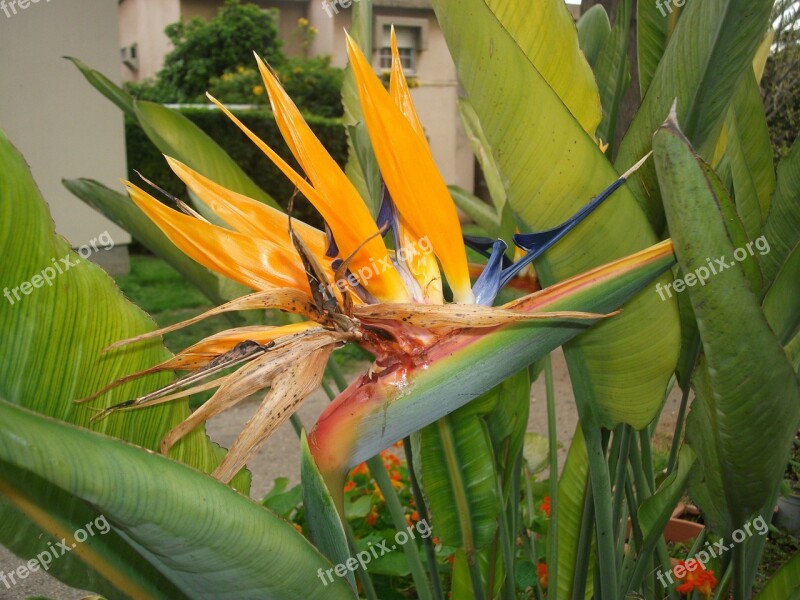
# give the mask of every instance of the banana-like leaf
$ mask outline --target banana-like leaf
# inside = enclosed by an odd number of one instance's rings
[[[494,156],[508,184],[508,202],[533,231],[546,229],[564,221],[618,177],[594,141],[577,122],[563,100],[524,51],[545,30],[559,31],[557,24],[546,18],[532,20],[520,15],[516,26],[512,29],[507,16],[530,10],[531,3],[518,0],[505,2],[502,10],[486,0],[434,0],[433,4],[463,83],[491,147],[504,149]],[[574,342],[591,380],[587,385],[602,425],[610,428],[622,421],[640,429],[650,422],[661,407],[665,386],[674,369],[679,349],[678,313],[674,300],[661,301],[656,292],[640,294],[619,318],[600,324]],[[537,274],[545,286],[652,244],[658,240],[632,194],[623,186],[600,208],[536,262]],[[556,64],[571,47],[566,42],[548,48],[547,59]],[[582,96],[587,111],[595,101],[593,93]],[[527,108],[531,98],[536,98],[536,110]],[[525,23],[525,32],[519,31],[519,23]],[[567,100],[576,102],[574,93]]]
[[[0,400],[0,460],[42,479],[91,506],[109,522],[114,532],[151,563],[183,593],[189,598],[238,599],[260,598],[294,600],[298,598],[353,599],[352,591],[345,581],[337,578],[326,586],[318,578],[331,565],[291,524],[254,502],[208,476],[166,458],[118,441],[44,417]],[[138,598],[169,596],[132,595]]]
[[[377,216],[382,200],[381,175],[365,123],[363,121],[347,128],[348,139],[363,178],[365,189],[367,204],[373,216]]]
[[[100,73],[74,58],[70,58],[90,84],[119,107],[132,119],[140,125],[148,137],[162,153],[177,159],[209,178],[230,189],[277,208],[277,203],[252,180],[227,154],[223,149],[197,126],[177,111],[149,102],[137,102],[128,94]]]
[[[459,98],[458,104],[462,123],[474,153],[481,167],[493,205],[497,214],[501,214],[506,204],[507,196],[501,173],[494,158],[491,147],[482,129],[478,116],[469,101],[465,98]],[[487,229],[490,235],[497,236]]]
[[[666,14],[663,5],[653,2],[636,2],[637,14],[637,50],[640,97],[644,98],[651,83],[655,72],[666,48],[669,32],[669,24],[670,20]]]
[[[604,7],[600,4],[595,4],[584,13],[577,22],[577,27],[579,43],[581,49],[590,65],[593,69],[600,52],[611,31],[611,27],[609,19]]]
[[[93,69],[75,57],[65,57],[69,60],[77,67],[91,85],[107,98],[115,104],[130,118],[135,121],[137,120],[134,104],[134,99],[125,91],[99,72]]]
[[[462,548],[470,555],[487,546],[492,540],[497,529],[497,521],[501,503],[497,495],[497,479],[490,439],[485,423],[473,414],[460,414],[456,412],[420,431],[419,452],[415,466],[430,510],[434,531],[445,545]]]
[[[800,553],[796,554],[788,561],[772,576],[764,587],[755,598],[755,600],[800,600]]]
[[[56,486],[30,473],[0,459],[0,504],[4,519],[0,523],[0,539],[26,557],[35,557],[42,570],[73,587],[96,592],[111,600],[127,600],[131,598],[167,598],[177,600],[190,600],[186,596],[117,533],[111,530],[105,515]],[[36,535],[32,528],[21,528],[20,523],[29,520],[47,535]],[[82,543],[77,540],[79,529],[88,534]],[[65,546],[70,552],[63,552]]]
[[[227,154],[216,142],[181,113],[153,102],[137,101],[134,106],[138,121],[146,135],[162,153],[178,160],[210,179],[229,189],[277,208],[278,204],[251,179]]]
[[[581,527],[582,515],[589,478],[589,469],[587,451],[581,427],[577,425],[559,481],[558,495],[559,499],[558,520],[558,571],[557,586],[559,598],[573,598],[573,588],[576,577],[576,565]],[[588,568],[587,588],[591,591],[593,569]]]
[[[9,293],[0,304],[0,394],[10,401],[65,421],[91,428],[156,451],[165,434],[189,415],[187,401],[158,407],[151,411],[116,415],[97,423],[88,423],[94,412],[85,405],[73,404],[73,400],[85,397],[120,377],[165,360],[170,355],[156,343],[133,353],[102,354],[103,349],[114,341],[152,330],[155,324],[138,309],[125,300],[109,276],[86,259],[86,253],[76,254],[64,239],[54,235],[52,219],[23,159],[0,131],[0,159],[4,167],[0,173],[0,247],[7,265],[0,273],[0,288]],[[22,556],[29,558],[36,553],[40,536],[49,534],[4,499],[0,507],[0,520],[5,522],[0,541]],[[222,459],[225,451],[210,442],[201,427],[175,448],[170,456],[210,473]],[[127,383],[102,398],[103,406],[136,397],[168,381],[166,373]],[[250,484],[245,472],[236,477],[233,484],[246,494]],[[39,482],[35,479],[16,482],[37,494]],[[77,510],[76,506],[64,506],[64,511]]]
[[[616,134],[618,112],[622,98],[631,81],[630,65],[628,58],[628,45],[632,7],[631,0],[623,0],[619,5],[615,24],[600,52],[594,68],[594,72],[600,92],[601,101],[603,109],[603,118],[596,132],[596,136],[609,144],[609,149],[605,151],[610,157]]]
[[[693,479],[693,494],[719,534],[727,535],[755,512],[761,510],[780,481],[790,445],[800,422],[800,401],[797,378],[780,344],[771,330],[740,265],[733,259],[735,250],[727,232],[718,199],[701,162],[679,129],[673,114],[656,135],[653,142],[659,181],[664,197],[666,214],[679,262],[684,273],[689,274],[708,267],[709,261],[723,257],[731,266],[709,278],[704,285],[692,285],[687,289],[698,324],[705,356],[695,377],[696,399],[686,434],[698,458],[699,472]]]
[[[781,344],[785,345],[800,331],[800,293],[798,293],[798,282],[800,282],[800,244],[797,245],[787,259],[765,297],[763,304],[764,313],[771,327]]]
[[[352,128],[361,125],[363,134],[364,122],[354,76],[350,64],[345,69],[341,94],[344,111],[343,120],[348,139],[348,161],[345,168],[346,174],[370,209],[371,214],[377,216],[380,205],[380,196],[375,197],[370,183],[373,173],[379,173],[377,162],[371,148],[368,136],[354,136]],[[361,49],[373,49],[372,35],[372,0],[362,0],[351,5],[352,23],[348,33],[357,43]],[[365,165],[365,160],[370,162]]]
[[[763,221],[767,216],[776,183],[772,157],[771,144],[762,99],[755,75],[751,70],[747,70],[743,75],[735,94],[725,123],[726,139],[726,153],[731,169],[733,188],[737,211],[743,222],[750,239],[755,239],[760,233]]]
[[[396,441],[442,417],[470,401],[586,329],[592,322],[548,324],[541,322],[508,325],[480,333],[467,333],[448,336],[430,347],[425,356],[423,369],[401,364],[358,379],[325,410],[309,436],[309,445],[329,488],[334,494],[348,468],[376,454]],[[603,311],[613,310],[628,301],[673,264],[669,242],[663,242],[647,250],[554,286],[517,302],[514,309],[528,311],[580,309]]]
[[[589,135],[593,136],[602,116],[599,93],[590,67],[579,47],[577,32],[573,19],[564,2],[557,0],[542,0],[535,3],[504,0],[481,0],[484,9],[488,9],[516,43],[524,55],[559,98],[572,116]],[[447,18],[451,18],[450,11],[463,7],[466,16],[473,11],[469,1],[464,3],[441,1],[433,4],[441,23],[444,9],[449,6]],[[463,29],[462,35],[469,37],[471,29],[479,28],[485,30],[486,25],[473,20],[471,25]],[[498,109],[513,101],[500,95],[495,95],[496,100],[501,99]],[[534,112],[539,116],[547,114],[540,105]],[[492,53],[494,47],[488,45],[481,47],[482,51]],[[465,59],[457,54],[453,54],[459,62]],[[493,147],[500,148],[488,135]],[[479,116],[483,119],[480,109],[475,105]],[[476,101],[470,92],[469,101]],[[492,78],[487,78],[484,83],[488,83]]]
[[[761,257],[761,263],[765,278],[768,285],[774,280],[789,255],[800,241],[800,140],[795,142],[790,151],[781,161],[778,166],[777,185],[772,199],[770,211],[763,228],[762,233],[766,238],[771,248],[770,252]]]
[[[308,521],[311,539],[320,552],[335,564],[344,564],[350,556],[347,540],[342,521],[339,516],[332,498],[324,483],[322,476],[316,466],[310,452],[305,431],[303,431],[300,441],[301,451],[301,469],[303,504]],[[348,571],[347,579],[355,590],[355,580],[352,572]]]
[[[468,216],[491,237],[495,238],[499,236],[501,228],[501,218],[495,209],[476,196],[458,186],[450,185],[448,188],[455,204],[460,209]]]
[[[692,470],[696,460],[693,450],[685,444],[680,450],[676,468],[665,480],[654,494],[645,500],[639,508],[638,515],[643,537],[642,547],[638,550],[637,561],[644,561],[649,564],[649,558],[663,536],[664,529],[669,521],[676,506],[685,493]],[[639,576],[628,584],[628,590],[638,588],[647,571],[637,569]]]
[[[161,231],[127,196],[113,190],[94,180],[83,179],[63,180],[64,186],[77,197],[123,228],[152,252],[160,257],[200,290],[213,304],[221,304],[231,299],[222,296],[220,292],[220,277],[200,265],[177,248]]]
[[[740,78],[752,65],[753,58],[767,28],[773,0],[704,0],[700,2],[687,2],[640,107],[620,146],[616,161],[618,168],[626,169],[651,149],[653,134],[667,116],[674,99],[678,102],[678,115],[687,136],[703,157],[710,159]],[[657,232],[663,229],[664,219],[654,166],[647,163],[640,172],[641,176],[629,184]]]

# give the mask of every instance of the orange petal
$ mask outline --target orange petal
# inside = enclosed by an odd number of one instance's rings
[[[290,149],[318,193],[315,206],[331,229],[343,259],[348,256],[369,239],[357,253],[352,263],[354,274],[364,268],[370,268],[370,260],[379,261],[389,256],[374,220],[358,192],[306,123],[300,112],[272,73],[261,59],[257,58],[258,65],[268,93],[277,124]],[[388,301],[401,301],[409,298],[401,278],[395,269],[391,268],[377,275],[375,282],[371,280],[365,285],[375,296]]]
[[[130,182],[124,182],[132,199],[139,207],[164,233],[183,252],[204,266],[256,290],[262,290],[276,287],[287,287],[309,293],[308,280],[299,258],[291,247],[285,248],[265,240],[261,240],[219,227],[170,209]]]
[[[208,97],[273,161],[298,189],[317,209],[329,225],[333,233],[342,257],[345,258],[371,235],[377,233],[377,227],[358,194],[333,160],[327,153],[305,123],[295,106],[296,119],[319,146],[321,152],[333,165],[346,182],[341,189],[337,189],[335,184],[330,190],[330,182],[322,189],[316,189],[317,183],[309,172],[313,187],[304,179],[270,147],[249,129],[227,109],[213,97]],[[393,267],[380,273],[370,266],[370,259],[380,262],[388,254],[382,240],[376,237],[363,247],[352,263],[354,272],[362,268],[366,269],[374,277],[363,285],[381,301],[398,302],[407,301],[408,297],[405,287],[399,275]],[[350,203],[344,201],[347,188],[351,189],[357,200],[356,204],[365,212],[369,221],[365,222],[362,218],[350,219]],[[295,152],[293,139],[285,133],[283,134],[291,150]],[[281,122],[276,109],[276,120],[281,128]],[[305,168],[306,164],[298,158],[298,162]],[[266,66],[264,70],[272,77]],[[276,81],[279,90],[285,94]],[[354,215],[360,209],[354,208]],[[287,96],[286,100],[291,104]]]
[[[417,134],[428,143],[425,134],[412,100],[403,69],[397,46],[396,36],[394,26],[391,27],[391,35],[392,66],[390,80],[390,93],[395,103],[405,116]]]
[[[240,233],[266,239],[290,248],[291,242],[288,232],[288,216],[279,210],[260,202],[230,190],[207,178],[176,159],[165,156],[173,172],[215,213],[225,222]],[[294,218],[291,225],[323,264],[331,261],[324,260],[328,244],[325,233]]]
[[[405,251],[399,254],[400,261],[416,281],[420,288],[423,302],[441,304],[443,300],[441,274],[430,244],[423,243],[410,229],[403,215],[399,215],[399,220],[397,224],[399,244]],[[393,26],[391,30],[392,66],[390,82],[390,93],[397,107],[401,110],[416,133],[427,145],[425,134],[412,101],[397,47],[395,31]]]
[[[472,303],[474,299],[470,285],[466,256],[457,213],[447,188],[435,164],[428,145],[409,122],[402,110],[398,108],[373,71],[368,61],[352,39],[347,36],[348,52],[358,88],[362,110],[382,175],[402,217],[418,239],[428,238],[442,266],[457,303]]]

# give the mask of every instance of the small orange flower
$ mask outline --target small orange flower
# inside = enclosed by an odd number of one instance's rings
[[[373,508],[367,516],[366,521],[368,525],[373,526],[374,526],[376,522],[378,517],[378,513],[376,512],[374,508]]]
[[[681,585],[677,586],[676,590],[683,594],[690,595],[692,591],[697,591],[702,595],[705,600],[709,600],[713,589],[717,583],[713,571],[707,570],[701,562],[691,559],[688,561],[681,561],[673,570],[674,574],[680,566],[687,571],[685,576],[678,579],[684,581]]]
[[[539,582],[542,588],[546,589],[548,586],[548,571],[546,563],[537,563],[537,574]]]
[[[550,517],[551,511],[550,499],[549,495],[545,496],[543,501],[539,508],[549,517]]]
[[[417,511],[416,510],[412,512],[410,516],[413,521],[417,521],[419,520],[419,516]]]
[[[349,481],[345,484],[344,488],[344,492],[348,492],[352,490],[356,487],[356,485],[353,481]]]

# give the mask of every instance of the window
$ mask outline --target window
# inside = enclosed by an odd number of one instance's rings
[[[395,26],[395,32],[397,40],[398,52],[406,75],[411,75],[415,73],[417,68],[417,55],[420,37],[420,29],[417,27],[403,26]],[[392,59],[391,48],[391,27],[385,24],[382,29],[383,42],[379,50],[379,68],[382,70],[390,70]]]

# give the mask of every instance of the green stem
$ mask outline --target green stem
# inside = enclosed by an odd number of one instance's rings
[[[448,467],[448,471],[453,479],[453,489],[455,501],[455,509],[458,517],[463,539],[463,545],[465,552],[475,599],[480,600],[484,598],[483,582],[477,558],[471,521],[469,517],[469,508],[467,499],[463,492],[466,487],[461,470],[456,457],[455,442],[449,422],[446,417],[437,421],[436,425],[442,444],[444,459]]]
[[[298,438],[300,437],[304,427],[302,421],[296,413],[290,416],[290,421],[296,434],[297,434]]]
[[[672,473],[676,465],[678,453],[681,443],[682,432],[688,405],[688,399],[690,387],[688,382],[696,364],[700,353],[701,346],[701,342],[699,334],[695,334],[690,351],[692,356],[690,369],[686,374],[686,381],[683,382],[681,402],[673,436],[667,470],[667,475]]]
[[[593,528],[594,516],[594,505],[591,478],[586,481],[586,492],[585,494],[575,567],[573,577],[572,600],[584,600],[589,567]]]
[[[407,527],[404,510],[401,504],[380,456],[376,456],[366,461],[372,476],[382,493],[396,531],[405,531]],[[418,596],[420,600],[427,600],[431,599],[430,590],[430,585],[423,566],[415,543],[406,543],[403,548],[417,591]]]
[[[727,568],[724,569],[723,574],[719,581],[713,600],[723,600],[729,598],[728,593],[731,583],[733,572],[732,564],[728,564]]]
[[[328,372],[333,379],[336,385],[339,390],[339,392],[343,392],[348,386],[346,379],[338,365],[332,357],[328,362],[327,368]]]
[[[550,503],[551,510],[548,530],[547,553],[548,580],[558,582],[558,560],[557,556],[558,542],[558,469],[556,416],[555,396],[551,356],[549,353],[545,358],[544,364],[546,395],[548,430],[549,487]],[[548,600],[557,600],[557,584],[549,587]]]
[[[379,600],[370,577],[366,569],[359,565],[358,569],[356,571],[358,578],[361,583],[364,594],[368,600]],[[353,533],[349,523],[345,521],[344,524],[345,533],[348,546],[349,547],[351,556],[356,556],[357,550]]]
[[[632,428],[627,425],[621,425],[621,431],[619,449],[617,456],[615,479],[613,491],[614,492],[612,517],[615,528],[615,536],[618,545],[620,539],[626,535],[627,523],[621,525],[621,513],[624,496],[625,485],[632,432]]]
[[[733,546],[733,559],[732,563],[733,585],[732,594],[733,600],[746,600],[750,597],[747,590],[746,581],[746,545],[740,543]]]
[[[429,515],[423,494],[415,473],[414,468],[413,456],[410,439],[406,437],[403,441],[412,492],[420,519],[430,524]],[[435,600],[444,600],[444,594],[441,586],[441,582],[433,542],[430,535],[422,539],[429,573],[431,577],[432,589]]]
[[[596,422],[595,418],[591,420],[583,426],[589,461],[589,472],[592,483],[594,501],[597,557],[599,570],[603,575],[599,584],[603,600],[613,600],[617,591],[617,570],[614,539],[613,513],[610,475],[600,428],[592,426],[592,421]]]

